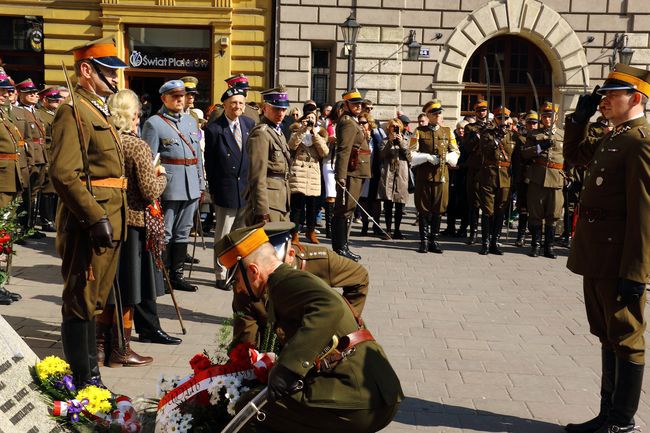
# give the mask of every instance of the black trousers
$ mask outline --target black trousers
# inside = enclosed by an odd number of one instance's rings
[[[306,196],[301,193],[292,193],[290,201],[291,205],[290,219],[296,226],[296,230],[299,230],[299,228],[304,222],[308,230],[312,230],[316,227],[317,211],[317,204],[319,201],[319,196]]]

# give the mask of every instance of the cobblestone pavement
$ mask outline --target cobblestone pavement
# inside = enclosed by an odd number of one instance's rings
[[[565,269],[567,250],[558,248],[558,260],[527,257],[527,249],[514,248],[511,241],[504,241],[505,256],[479,256],[477,246],[468,246],[454,239],[443,239],[444,255],[417,254],[416,227],[412,226],[413,212],[411,208],[403,226],[409,239],[392,243],[374,238],[360,238],[358,225],[353,226],[351,246],[360,254],[371,275],[371,288],[364,315],[367,324],[387,352],[401,380],[406,397],[394,422],[383,431],[391,433],[416,431],[437,432],[561,432],[563,423],[591,418],[598,408],[600,345],[588,332],[581,287],[581,279]],[[152,366],[137,368],[101,369],[104,380],[113,390],[133,396],[155,396],[158,375],[186,375],[190,371],[188,361],[197,352],[216,349],[220,327],[230,315],[231,294],[211,288],[212,241],[206,238],[206,249],[196,248],[201,263],[193,269],[192,280],[200,286],[198,293],[177,293],[188,334],[182,336],[169,295],[159,299],[163,329],[185,340],[178,346],[144,344],[134,341],[133,348],[139,353],[154,356]],[[19,247],[14,262],[14,273],[9,288],[22,294],[23,300],[10,306],[0,306],[0,312],[41,357],[51,354],[61,355],[60,332],[60,261],[53,249],[53,236]],[[650,400],[644,392],[637,419],[637,424],[644,425],[650,420]]]

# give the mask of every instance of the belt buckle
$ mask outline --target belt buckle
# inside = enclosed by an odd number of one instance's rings
[[[189,166],[190,164],[190,160],[186,158],[184,160],[184,164],[185,166]]]

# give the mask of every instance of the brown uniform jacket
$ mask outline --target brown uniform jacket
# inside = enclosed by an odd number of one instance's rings
[[[480,169],[482,164],[482,156],[480,150],[480,136],[484,128],[488,126],[487,122],[477,120],[476,122],[468,124],[464,127],[463,145],[464,149],[468,154],[465,165],[471,169]]]
[[[37,110],[38,115],[42,122],[44,126],[45,132],[45,148],[49,159],[51,148],[51,134],[52,124],[55,116],[55,112],[47,109],[41,106]]]
[[[506,131],[504,136],[499,135],[495,129],[485,129],[480,137],[480,150],[482,157],[482,166],[479,172],[479,184],[490,186],[497,188],[506,188],[510,187],[511,180],[510,171],[512,155],[515,145],[515,133],[511,131]]]
[[[63,104],[57,110],[52,130],[52,161],[50,167],[50,176],[61,201],[57,213],[57,230],[70,233],[75,233],[92,225],[106,214],[112,226],[114,240],[121,240],[122,234],[126,235],[125,225],[126,219],[126,195],[124,190],[105,187],[93,187],[93,193],[87,190],[80,141],[71,104]],[[76,88],[76,93],[86,151],[88,158],[88,168],[91,179],[117,178],[124,177],[124,162],[120,139],[116,130],[109,122],[106,115],[92,104],[104,105],[98,97],[82,88]]]
[[[0,192],[5,193],[16,193],[22,190],[21,177],[20,169],[18,159],[18,154],[21,138],[19,133],[15,126],[4,113],[3,109],[0,107]]]
[[[568,117],[566,123],[566,136],[564,154],[570,163],[588,165],[580,200],[580,214],[567,266],[574,273],[595,278],[624,278],[646,284],[650,279],[650,189],[650,126],[644,116],[624,123],[598,141],[586,140],[588,124],[576,124]]]
[[[514,142],[514,146],[511,158],[511,167],[512,181],[516,184],[526,184],[529,182],[530,170],[530,160],[525,160],[522,156],[522,151],[526,144],[527,139],[527,135],[522,133],[514,132],[513,134]],[[535,129],[527,132],[530,133],[535,133]]]
[[[27,156],[29,165],[45,165],[48,161],[46,147],[46,132],[45,127],[35,107],[33,112],[23,106],[18,106],[13,109],[14,116],[16,125],[20,131],[27,143]]]
[[[546,188],[559,189],[563,188],[565,179],[563,168],[564,159],[563,154],[563,140],[564,132],[558,129],[552,134],[553,144],[550,148],[543,150],[538,156],[537,151],[538,144],[549,138],[548,133],[540,129],[536,133],[532,133],[527,136],[527,141],[526,145],[522,150],[522,158],[532,161],[530,167],[529,183],[538,185]]]
[[[348,177],[363,178],[371,178],[371,166],[370,161],[371,153],[365,133],[362,126],[353,117],[348,114],[344,114],[337,123],[336,128],[336,147],[335,178],[337,181],[344,180]]]
[[[269,214],[271,209],[282,213],[290,211],[290,192],[289,179],[291,159],[287,143],[284,135],[275,131],[274,126],[264,117],[261,122],[251,129],[247,142],[247,146],[249,154],[249,181],[247,195],[247,216],[252,217]]]
[[[352,305],[358,316],[361,316],[367,296],[369,284],[369,277],[366,268],[360,264],[344,257],[340,256],[330,249],[322,246],[300,245],[301,246],[291,245],[296,255],[292,266],[297,269],[304,270],[320,278],[329,286],[333,288],[342,288],[344,298]],[[266,325],[267,319],[267,312],[264,301],[252,302],[246,294],[239,294],[235,292],[232,306],[234,314],[233,325],[233,342],[249,342],[256,345],[258,330]]]
[[[418,188],[418,184],[422,186],[427,182],[446,183],[449,179],[448,167],[446,161],[447,154],[452,152],[460,154],[453,132],[450,127],[429,125],[423,127],[421,126],[417,128],[411,140],[410,150],[421,153],[427,153],[432,155],[436,155],[440,158],[440,163],[436,165],[426,163],[419,165],[414,168],[416,189]]]

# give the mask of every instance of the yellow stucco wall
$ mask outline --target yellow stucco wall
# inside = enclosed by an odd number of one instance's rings
[[[0,15],[27,16],[31,15],[44,18],[45,81],[49,84],[64,84],[64,79],[60,64],[63,59],[72,73],[73,57],[68,52],[71,48],[84,42],[106,36],[115,36],[120,54],[124,52],[124,31],[126,25],[205,26],[212,29],[213,44],[212,61],[212,100],[217,102],[225,87],[224,79],[236,73],[245,73],[248,77],[253,90],[260,90],[268,85],[268,61],[271,57],[271,0],[52,0],[3,0],[0,4]],[[221,37],[228,37],[228,44],[222,57],[219,53]],[[250,94],[252,100],[259,100],[259,93],[254,91]]]

